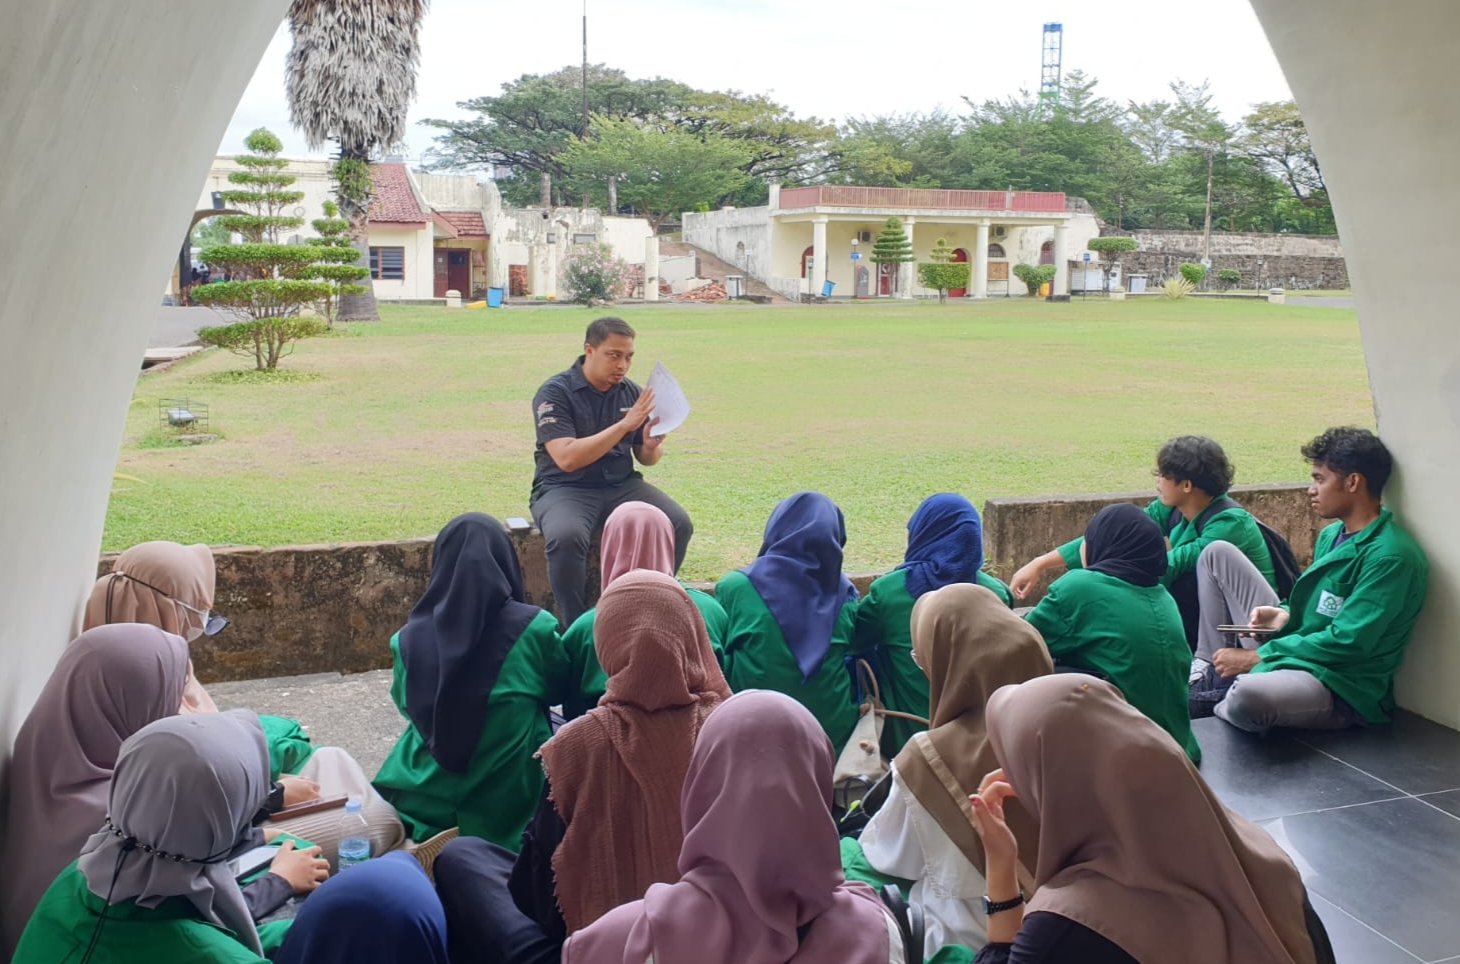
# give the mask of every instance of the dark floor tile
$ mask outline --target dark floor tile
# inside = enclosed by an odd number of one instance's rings
[[[1333,947],[1337,964],[1416,964],[1419,959],[1316,893],[1310,893],[1310,901],[1323,922]]]
[[[1390,724],[1337,731],[1294,731],[1293,738],[1323,751],[1411,794],[1421,794],[1444,790],[1460,789],[1460,732],[1408,712],[1398,711]]]
[[[1263,824],[1293,858],[1312,893],[1322,897],[1424,961],[1435,961],[1460,954],[1460,917],[1454,913],[1455,894],[1460,891],[1460,863],[1453,858],[1460,850],[1460,821],[1415,799],[1408,798],[1286,817]]]
[[[1280,733],[1261,737],[1239,730],[1215,718],[1194,721],[1193,728],[1202,749],[1201,775],[1229,808],[1253,820],[1369,802],[1398,796],[1393,789]]]
[[[1425,802],[1437,807],[1455,816],[1460,818],[1460,790],[1455,790],[1425,795],[1419,798]]]

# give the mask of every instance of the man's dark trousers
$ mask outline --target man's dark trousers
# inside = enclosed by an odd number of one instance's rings
[[[617,485],[606,487],[556,485],[543,487],[531,501],[530,508],[535,522],[545,539],[549,578],[558,613],[565,628],[587,610],[586,591],[587,557],[592,536],[599,531],[610,513],[623,502],[640,501],[656,506],[667,515],[675,531],[675,570],[682,564],[694,527],[686,511],[668,495],[637,475]]]

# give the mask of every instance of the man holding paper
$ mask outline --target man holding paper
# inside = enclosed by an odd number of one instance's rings
[[[591,539],[612,510],[624,502],[642,501],[660,508],[671,520],[675,533],[676,570],[682,562],[694,528],[688,514],[675,501],[644,479],[633,465],[654,466],[662,458],[664,433],[682,423],[689,408],[673,379],[659,365],[645,390],[626,378],[634,356],[634,330],[620,318],[604,317],[588,325],[583,353],[570,368],[545,381],[532,401],[537,440],[530,510],[545,539],[550,583],[564,627],[586,611],[586,563]],[[657,404],[655,381],[663,381],[666,405]]]

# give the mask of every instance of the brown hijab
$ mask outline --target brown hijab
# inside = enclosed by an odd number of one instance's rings
[[[1095,930],[1140,961],[1191,964],[1314,964],[1315,953],[1305,925],[1304,888],[1292,861],[1264,831],[1223,807],[1173,738],[1125,701],[1115,686],[1081,674],[1059,674],[998,690],[988,704],[988,739],[1014,791],[1040,821],[1040,844],[1035,875],[1038,888],[1028,910],[1053,912]]]
[[[556,808],[567,829],[552,859],[557,899],[569,932],[584,928],[617,905],[640,898],[652,883],[678,881],[678,861],[683,841],[679,802],[698,732],[711,711],[731,694],[713,654],[702,617],[684,589],[669,575],[640,570],[616,578],[599,600],[594,620],[595,648],[608,682],[605,694],[596,708],[561,729],[540,751]]]
[[[146,623],[190,641],[203,633],[202,615],[178,605],[178,601],[204,613],[213,607],[217,571],[210,547],[202,544],[182,545],[174,542],[156,541],[144,543],[125,550],[117,559],[112,572],[96,581],[86,607],[84,631],[106,624]],[[195,677],[189,661],[188,680],[179,713],[218,712],[217,706]]]
[[[1039,632],[1012,612],[992,591],[972,584],[953,584],[921,596],[913,608],[911,628],[914,658],[930,680],[930,731],[917,734],[895,758],[898,779],[918,800],[952,842],[982,874],[986,868],[982,844],[972,826],[968,795],[977,792],[983,776],[998,766],[988,738],[985,704],[996,689],[1052,673],[1052,663]],[[1017,839],[1024,869],[1034,867],[1039,841],[1037,820],[1015,802],[1006,805],[1006,818]]]

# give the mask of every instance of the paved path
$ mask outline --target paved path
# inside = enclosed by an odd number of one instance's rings
[[[196,343],[199,328],[228,323],[226,318],[210,308],[198,306],[191,307],[159,306],[153,331],[148,343],[148,348],[164,348],[181,347]]]

